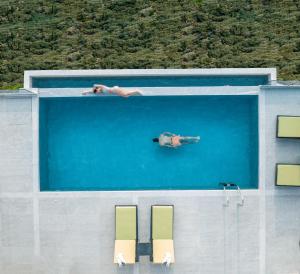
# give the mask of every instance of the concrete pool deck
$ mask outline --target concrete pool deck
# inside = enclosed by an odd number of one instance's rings
[[[160,273],[255,274],[293,274],[300,273],[300,251],[299,247],[300,233],[300,188],[279,188],[274,186],[276,162],[285,162],[300,163],[300,140],[276,140],[276,118],[277,114],[292,115],[300,115],[300,87],[263,88],[259,89],[260,113],[260,184],[258,190],[244,190],[245,202],[244,206],[238,206],[239,197],[235,192],[231,191],[229,207],[223,207],[224,196],[222,191],[156,191],[100,192],[40,192],[39,188],[37,155],[38,127],[38,96],[28,94],[0,93],[0,221],[0,274],[39,273],[53,274],[96,273]],[[152,204],[173,204],[175,212],[174,227],[174,238],[176,262],[170,269],[152,265],[147,257],[142,258],[135,266],[127,266],[121,269],[112,264],[114,241],[114,208],[115,204],[138,204],[139,242],[148,242],[150,237],[150,208]]]

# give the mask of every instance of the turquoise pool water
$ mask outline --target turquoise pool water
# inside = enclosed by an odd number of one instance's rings
[[[42,191],[71,190],[137,190],[160,189],[217,189],[219,182],[235,182],[243,189],[258,188],[258,96],[173,96],[131,97],[126,99],[117,97],[93,97],[75,98],[40,98],[40,178]],[[197,144],[184,146],[177,149],[163,148],[152,142],[152,138],[165,131],[172,132],[183,135],[201,135],[201,141]]]
[[[212,76],[206,75],[208,76],[135,76],[125,77],[123,76],[107,77],[37,77],[32,79],[32,87],[37,88],[68,88],[72,87],[79,88],[87,88],[92,86],[95,84],[104,84],[110,86],[117,85],[123,87],[178,87],[201,86],[251,86],[266,85],[268,82],[268,76],[252,76],[248,75],[224,76]]]

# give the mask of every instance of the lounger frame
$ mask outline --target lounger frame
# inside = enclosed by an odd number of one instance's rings
[[[275,173],[275,186],[280,187],[292,187],[299,188],[300,186],[299,184],[299,186],[293,185],[279,185],[277,184],[278,170],[278,165],[293,165],[300,166],[300,163],[296,164],[298,163],[278,163],[276,164]]]
[[[153,208],[155,206],[171,206],[173,209],[172,228],[173,226],[174,228],[174,205],[166,204],[156,204],[151,206],[151,216],[150,229],[151,241],[150,239],[151,246],[151,250],[150,261],[153,262],[153,245],[152,228],[152,224]],[[174,231],[173,229],[173,233],[174,234]],[[173,237],[175,236],[173,235]]]
[[[137,253],[138,247],[138,206],[136,205],[115,205],[115,229],[116,227],[116,208],[119,207],[136,207],[136,242],[135,246],[136,244],[135,261],[137,262],[139,261],[138,252]],[[116,238],[116,228],[115,230],[115,240]]]
[[[279,117],[295,117],[299,118],[298,117],[300,118],[300,116],[292,115],[277,115],[276,128],[276,137],[280,139],[300,139],[300,137],[284,137],[278,136],[279,124]]]

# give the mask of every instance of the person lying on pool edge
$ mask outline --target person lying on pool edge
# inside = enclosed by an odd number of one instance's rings
[[[124,97],[128,97],[134,95],[142,95],[142,91],[138,89],[132,89],[134,90],[126,89],[122,88],[118,86],[108,87],[104,85],[98,84],[100,85],[94,85],[92,91],[83,91],[82,93],[83,95],[92,94],[97,94],[101,95],[108,94],[113,94],[118,95]]]
[[[153,138],[152,141],[155,142],[159,143],[160,146],[169,147],[175,148],[181,146],[185,144],[191,144],[198,143],[200,139],[200,136],[191,137],[189,136],[182,136],[178,135],[168,132],[164,132],[157,138]]]

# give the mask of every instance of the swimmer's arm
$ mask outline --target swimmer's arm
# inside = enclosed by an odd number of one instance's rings
[[[176,148],[182,145],[180,144],[174,144],[176,145],[172,145],[172,147]]]
[[[167,147],[175,148],[177,146],[165,144],[164,146]]]
[[[174,145],[170,144],[158,144],[162,147],[169,147],[174,148]]]
[[[161,135],[168,136],[172,137],[177,135],[169,132],[165,132]]]

